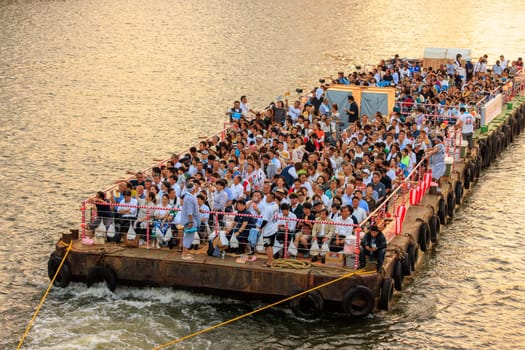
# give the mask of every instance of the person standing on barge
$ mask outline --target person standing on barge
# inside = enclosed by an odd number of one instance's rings
[[[474,130],[475,118],[471,114],[467,112],[465,107],[460,107],[460,113],[458,122],[456,125],[457,129],[461,128],[462,134],[462,139],[468,141],[468,147],[470,151],[473,147],[473,134]]]
[[[278,223],[277,216],[279,208],[275,202],[274,194],[271,191],[266,194],[266,202],[262,212],[262,222],[259,228],[262,232],[265,250],[267,255],[267,262],[262,265],[268,267],[272,267],[273,257],[273,248],[278,228]]]
[[[200,215],[199,206],[195,195],[198,191],[198,187],[192,182],[188,182],[186,185],[186,190],[181,211],[181,223],[184,227],[183,235],[182,254],[182,259],[187,260],[193,260],[193,255],[189,254],[188,251],[192,246],[195,234],[200,226]]]
[[[443,144],[441,137],[438,136],[433,139],[434,147],[426,151],[426,157],[429,158],[431,162],[432,176],[434,180],[439,183],[439,179],[444,175],[446,170],[445,157],[445,147]]]

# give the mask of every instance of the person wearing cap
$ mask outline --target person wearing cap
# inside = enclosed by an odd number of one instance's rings
[[[387,244],[386,238],[376,225],[371,225],[369,232],[365,235],[361,241],[361,247],[359,255],[359,260],[360,264],[359,268],[364,268],[366,265],[366,257],[373,257],[377,259],[377,266],[376,268],[377,272],[381,271],[385,256],[386,252]]]
[[[289,200],[287,198],[287,190],[284,188],[278,187],[276,187],[271,191],[274,192],[275,197],[278,204],[279,205],[284,203],[289,204]],[[281,181],[283,180],[281,179],[280,179]]]
[[[435,181],[439,181],[440,178],[444,175],[446,170],[445,157],[445,147],[443,144],[442,139],[438,136],[433,138],[434,147],[426,151],[425,156],[430,159],[431,166],[432,172],[432,176]]]
[[[320,200],[314,200],[312,204],[312,210],[314,215],[317,216],[319,212],[323,209],[323,202]],[[317,197],[318,196],[314,197],[317,198]]]

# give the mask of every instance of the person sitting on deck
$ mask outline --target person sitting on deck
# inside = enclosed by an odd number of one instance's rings
[[[295,237],[294,244],[299,250],[302,245],[303,249],[305,259],[310,257],[309,252],[309,245],[312,231],[313,223],[309,222],[301,221],[297,226],[297,233]],[[309,201],[303,204],[303,216],[299,219],[310,220],[315,220],[315,216],[312,210],[312,205]]]
[[[226,234],[230,240],[232,235],[235,235],[239,243],[239,247],[235,249],[235,252],[239,254],[244,254],[246,250],[249,255],[254,254],[248,242],[248,236],[253,224],[254,219],[248,216],[250,213],[246,209],[246,203],[242,198],[236,201],[237,214],[229,227],[225,228]]]
[[[341,215],[335,222],[343,225],[336,225],[334,233],[334,237],[331,244],[331,251],[338,252],[343,251],[345,244],[351,246],[355,245],[355,234],[353,228],[353,226],[357,224],[357,220],[352,215],[353,210],[350,205],[346,205],[341,208]]]
[[[323,243],[328,242],[330,245],[335,228],[333,224],[320,223],[316,222],[313,227],[312,232],[312,241],[318,241],[320,248]],[[328,211],[325,207],[319,212],[319,216],[318,221],[331,222],[333,221],[328,217]],[[318,256],[313,256],[311,260],[312,262],[316,262],[318,260]],[[324,256],[322,256],[322,261],[324,264]]]
[[[98,227],[101,221],[103,221],[106,229],[114,222],[114,212],[108,202],[106,201],[104,192],[98,191],[95,198],[91,201],[95,204],[96,208],[96,216],[88,225],[89,230],[93,230]]]
[[[372,225],[368,233],[364,237],[361,241],[361,249],[359,255],[359,261],[360,263],[359,268],[364,268],[366,265],[366,257],[373,257],[377,259],[377,272],[381,271],[385,256],[386,252],[387,244],[386,239],[384,235],[379,229],[376,225]]]
[[[290,241],[294,240],[297,223],[297,217],[290,209],[290,205],[287,203],[282,203],[280,206],[281,213],[280,214],[281,219],[278,222],[278,230],[277,239],[281,244],[285,241]],[[288,237],[285,235],[288,234]]]
[[[119,233],[126,233],[133,222],[136,218],[137,214],[137,207],[138,203],[136,199],[131,197],[131,190],[125,190],[123,194],[124,198],[118,204],[125,204],[130,205],[135,207],[119,206],[117,207],[117,211],[118,215],[117,218],[116,223],[120,225]],[[118,233],[112,238],[108,237],[108,241],[120,242],[120,234]]]

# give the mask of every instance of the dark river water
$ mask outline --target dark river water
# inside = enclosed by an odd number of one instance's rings
[[[137,170],[197,142],[198,138],[222,127],[225,110],[244,93],[255,108],[264,106],[278,95],[314,85],[318,79],[359,64],[372,63],[396,53],[408,57],[421,57],[426,46],[472,48],[473,58],[487,53],[491,63],[501,54],[512,60],[525,53],[525,7],[522,1],[366,1],[232,0],[189,1],[79,0],[52,1],[8,0],[0,1],[0,182],[2,186],[0,205],[0,348],[15,348],[48,283],[46,262],[60,234],[78,225],[80,200],[124,176],[126,170]],[[402,349],[486,349],[525,348],[525,278],[522,233],[525,222],[523,179],[525,175],[525,138],[521,136],[483,176],[451,224],[445,228],[438,244],[397,299],[392,311],[352,325],[337,319],[308,324],[295,318],[287,309],[275,309],[193,339],[176,347],[182,349],[331,349],[335,348]],[[168,289],[118,288],[114,294],[101,287],[88,289],[82,284],[73,284],[65,290],[52,289],[24,345],[29,349],[146,349],[228,319],[262,305]]]

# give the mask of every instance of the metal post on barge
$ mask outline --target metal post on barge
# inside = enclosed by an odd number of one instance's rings
[[[81,210],[81,237],[83,240],[86,236],[86,200],[83,200],[81,206],[80,210]]]

